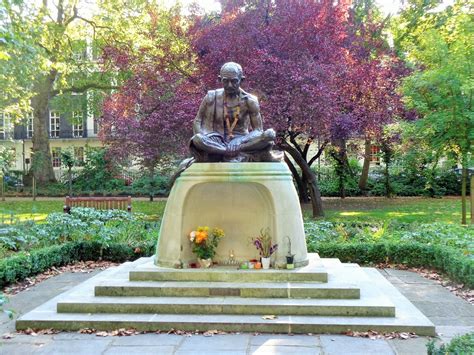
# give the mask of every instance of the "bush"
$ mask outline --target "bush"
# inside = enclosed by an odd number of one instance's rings
[[[100,243],[92,241],[80,241],[78,242],[70,242],[63,244],[34,250],[29,253],[22,252],[8,258],[0,260],[0,288],[6,287],[10,284],[45,271],[50,268],[66,265],[78,261],[90,261],[105,260],[115,262],[123,262],[136,259],[140,257],[154,255],[155,242],[145,242],[137,243],[133,245],[113,243],[102,249]]]
[[[474,354],[474,333],[470,333],[463,335],[454,337],[448,344],[444,344],[437,348],[434,341],[432,339],[427,345],[427,351],[428,355],[434,355],[457,354],[461,355],[466,354]]]
[[[63,243],[69,241],[95,241],[104,247],[111,243],[127,243],[132,244],[137,242],[154,241],[158,239],[160,223],[145,220],[145,215],[136,213],[132,214],[121,210],[98,210],[90,208],[72,208],[71,214],[59,213],[50,213],[44,223],[38,224],[31,222],[19,223],[9,229],[7,233],[0,236],[0,248],[16,251],[25,251],[40,247]]]
[[[474,228],[470,227],[440,223],[424,224],[407,224],[394,221],[387,223],[376,223],[354,222],[345,223],[306,221],[305,226],[308,250],[314,252],[319,252],[322,257],[336,257],[345,262],[353,262],[363,264],[374,264],[387,262],[416,267],[422,266],[434,268],[463,283],[472,288],[474,284]]]
[[[374,243],[366,242],[341,244],[336,242],[329,243],[326,242],[322,243],[313,243],[308,246],[308,251],[313,252],[318,252],[321,257],[338,258],[343,262],[349,262],[367,265],[371,265],[381,263],[387,263],[402,264],[411,267],[430,267],[448,275],[452,279],[463,283],[470,288],[474,288],[474,259],[467,257],[454,248],[435,245],[430,245],[414,242],[404,243],[384,242]]]
[[[164,196],[168,195],[170,187],[170,178],[166,176],[161,175],[157,175],[152,179],[148,176],[143,176],[133,182],[131,192],[134,195],[150,195],[150,191],[152,191],[153,195],[159,195]]]

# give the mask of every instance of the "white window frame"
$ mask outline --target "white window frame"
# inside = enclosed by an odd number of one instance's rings
[[[74,123],[72,125],[72,136],[75,138],[82,138],[84,133],[83,117],[83,113],[80,111],[73,111],[72,116],[73,122],[78,122],[80,118],[81,122],[80,124]]]
[[[33,136],[34,131],[33,114],[32,112],[28,112],[26,116],[27,123],[26,126],[26,130],[27,138],[32,138]]]
[[[13,128],[10,114],[2,112],[0,112],[0,134],[2,134],[4,140],[11,138],[11,136],[13,132]]]
[[[59,138],[60,136],[60,113],[57,111],[50,111],[49,119],[50,127],[50,138]]]

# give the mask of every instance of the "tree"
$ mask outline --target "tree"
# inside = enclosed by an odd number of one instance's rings
[[[223,63],[232,60],[242,64],[246,75],[246,87],[260,98],[263,115],[278,132],[278,148],[285,152],[285,160],[293,174],[302,202],[307,202],[309,193],[313,207],[313,216],[323,216],[322,205],[316,176],[311,167],[331,141],[334,146],[343,146],[345,140],[361,132],[368,112],[372,113],[369,119],[382,121],[393,115],[394,105],[390,91],[392,83],[380,85],[383,81],[392,80],[394,66],[390,55],[374,58],[363,41],[356,41],[361,34],[354,29],[348,1],[304,1],[225,1],[222,15],[196,17],[191,32],[193,45],[198,56],[199,78],[205,81],[206,90],[216,86],[216,74]],[[310,155],[310,146],[317,140],[321,142],[315,155]]]
[[[99,91],[111,89],[111,76],[100,70],[92,52],[93,46],[99,43],[100,31],[104,31],[108,28],[103,24],[114,20],[103,17],[104,21],[95,21],[85,15],[86,1],[66,0],[34,2],[21,0],[2,0],[0,35],[2,48],[0,52],[0,88],[5,94],[0,100],[0,106],[3,110],[12,114],[17,118],[24,117],[27,111],[33,110],[33,154],[32,171],[39,182],[55,181],[52,165],[48,136],[49,108],[54,98],[61,99],[70,98],[73,93],[77,94],[89,92],[88,99],[101,96],[93,93],[94,89]],[[24,65],[30,63],[35,65]]]
[[[408,50],[408,58],[416,67],[414,73],[405,80],[403,87],[406,104],[417,111],[422,118],[416,123],[418,129],[426,135],[434,150],[454,153],[462,167],[462,224],[466,224],[466,189],[469,163],[472,157],[472,143],[474,139],[473,84],[474,50],[472,43],[474,32],[474,25],[469,14],[473,9],[473,5],[461,0],[441,13],[428,15],[428,19],[418,25],[411,41],[404,44]]]
[[[191,72],[192,54],[186,39],[179,6],[168,10],[153,8],[147,8],[147,16],[142,24],[142,38],[151,40],[130,44],[116,43],[105,48],[104,59],[107,65],[129,73],[129,77],[120,90],[108,97],[104,104],[104,114],[101,121],[102,129],[99,137],[109,148],[109,153],[117,160],[134,160],[147,171],[150,181],[154,181],[155,169],[159,162],[173,154],[183,155],[187,150],[188,142],[191,132],[191,123],[198,105],[196,87],[184,85]]]

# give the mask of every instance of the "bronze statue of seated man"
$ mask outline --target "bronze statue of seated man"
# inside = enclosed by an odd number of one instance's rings
[[[193,125],[194,134],[190,143],[190,148],[196,162],[247,162],[254,161],[258,162],[279,161],[282,159],[271,152],[275,138],[275,133],[273,129],[268,129],[264,131],[257,97],[246,92],[239,87],[244,78],[242,68],[238,63],[228,62],[222,66],[219,77],[223,85],[223,89],[212,90],[208,92],[201,104]]]

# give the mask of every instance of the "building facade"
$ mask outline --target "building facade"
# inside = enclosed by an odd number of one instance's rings
[[[61,162],[61,152],[65,150],[73,150],[76,160],[80,161],[84,161],[86,147],[102,147],[101,143],[97,136],[99,127],[96,119],[92,116],[83,111],[78,110],[67,113],[56,110],[50,110],[48,120],[48,130],[53,168],[57,179],[61,179],[63,170]],[[10,168],[12,170],[26,174],[31,167],[33,128],[33,119],[31,114],[22,121],[25,123],[14,125],[9,115],[0,111],[0,144],[10,149],[15,158]]]

